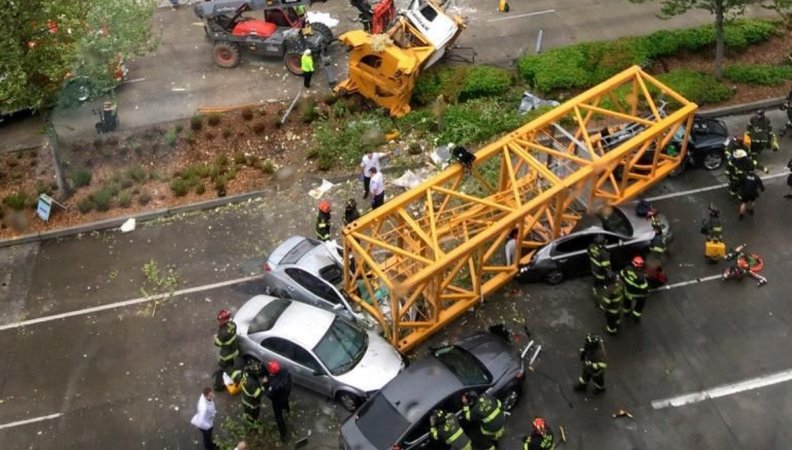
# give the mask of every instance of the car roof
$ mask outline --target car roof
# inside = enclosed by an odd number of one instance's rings
[[[404,417],[411,423],[421,420],[431,409],[435,407],[450,395],[465,387],[454,374],[440,361],[432,355],[418,361],[408,366],[405,371],[401,373],[384,386],[381,392],[396,409]]]
[[[271,253],[268,259],[269,265],[274,269],[282,265],[295,265],[315,275],[319,275],[319,270],[330,265],[337,265],[337,261],[329,254],[329,250],[318,241],[300,236],[293,236],[282,243]]]
[[[269,336],[276,336],[291,341],[307,349],[313,349],[325,334],[337,316],[332,313],[316,307],[292,300],[285,300],[291,304],[284,310],[270,329],[262,334]],[[248,325],[263,307],[274,301],[283,300],[270,296],[260,295],[254,297],[244,304],[235,317],[235,321],[242,332],[247,333]]]

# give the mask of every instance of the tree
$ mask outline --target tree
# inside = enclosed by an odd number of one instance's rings
[[[760,2],[762,0],[660,0],[661,8],[661,17],[665,19],[684,14],[692,9],[702,9],[707,11],[714,16],[715,22],[716,45],[715,56],[715,74],[716,78],[721,79],[722,75],[722,62],[724,53],[725,37],[725,30],[724,26],[727,18],[735,17],[744,14],[746,5]],[[648,0],[628,0],[633,3],[643,3]]]
[[[69,81],[78,77],[89,80],[98,90],[106,90],[115,86],[114,74],[117,62],[140,56],[153,49],[156,43],[150,27],[157,0],[7,0],[0,10],[0,46],[3,50],[0,60],[0,113],[23,108],[44,108],[52,105],[58,97],[59,92]]]

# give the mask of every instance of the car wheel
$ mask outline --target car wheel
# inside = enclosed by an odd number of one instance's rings
[[[723,154],[717,151],[709,151],[704,157],[702,161],[702,166],[707,170],[715,170],[721,167],[723,162]]]
[[[213,52],[214,60],[217,65],[222,68],[234,68],[240,63],[240,53],[238,48],[234,43],[224,42],[218,42],[214,44]]]
[[[519,402],[521,398],[521,388],[518,386],[513,386],[503,395],[502,400],[502,406],[505,411],[511,411]]]
[[[336,398],[343,407],[348,411],[352,412],[356,410],[362,403],[362,399],[358,396],[349,392],[345,391],[340,391],[336,396]]]
[[[564,273],[557,269],[553,269],[544,276],[545,282],[549,284],[554,285],[561,283],[564,279]]]

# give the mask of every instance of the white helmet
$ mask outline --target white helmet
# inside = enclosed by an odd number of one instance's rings
[[[305,49],[303,53],[305,55],[311,55],[311,50],[309,49]]]
[[[736,159],[740,159],[748,156],[746,151],[742,149],[739,149],[734,152],[734,158]]]

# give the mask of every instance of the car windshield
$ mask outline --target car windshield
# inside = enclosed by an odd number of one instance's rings
[[[629,237],[633,235],[633,230],[629,220],[621,210],[617,208],[612,208],[612,214],[606,217],[600,217],[603,228],[607,231],[620,234]]]
[[[371,444],[373,448],[382,449],[387,449],[397,442],[411,424],[404,418],[388,400],[384,395],[378,393],[360,409],[358,413],[357,426],[362,433]],[[387,423],[387,427],[382,425]]]
[[[368,339],[367,333],[342,318],[336,317],[327,332],[315,347],[314,352],[321,361],[333,375],[339,375],[348,372],[361,360],[367,349]]]
[[[342,269],[336,264],[331,264],[326,266],[319,270],[320,276],[326,281],[335,286],[340,285],[343,280]]]
[[[277,264],[295,264],[308,252],[312,249],[320,244],[320,242],[313,239],[307,238],[300,242],[287,252],[284,256]]]
[[[248,334],[252,334],[264,331],[270,330],[283,312],[291,303],[289,300],[279,299],[274,299],[262,308],[259,312],[251,321],[248,327]]]
[[[491,383],[491,377],[489,373],[477,359],[465,350],[456,346],[447,346],[434,351],[434,356],[446,366],[459,380],[462,384],[466,386],[485,385]]]

